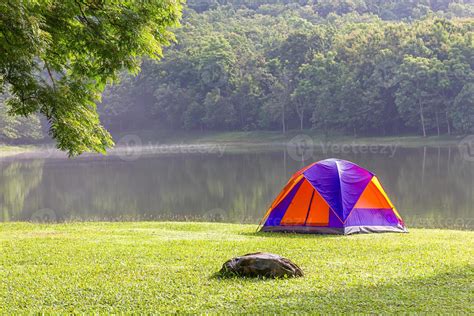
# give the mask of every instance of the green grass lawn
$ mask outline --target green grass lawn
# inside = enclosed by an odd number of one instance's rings
[[[12,146],[14,145],[4,145],[0,144],[0,158],[5,157],[16,155],[18,154],[27,152],[32,151],[36,148],[32,145]]]
[[[332,135],[326,138],[321,132],[313,130],[292,130],[283,135],[281,132],[267,131],[235,132],[222,132],[200,136],[194,136],[198,142],[225,143],[238,143],[244,144],[248,143],[253,144],[266,143],[270,144],[275,143],[286,143],[290,141],[295,137],[301,135],[307,135],[312,139],[315,145],[325,144],[329,143],[338,144],[365,145],[401,145],[407,147],[434,146],[444,146],[457,145],[459,141],[464,137],[460,136],[432,136],[428,137],[416,136],[384,136],[360,137],[336,135]]]
[[[229,313],[348,312],[379,313],[383,312],[474,313],[473,290],[474,232],[464,231],[412,229],[409,234],[375,234],[344,236],[331,236],[255,233],[255,226],[230,224],[133,222],[129,223],[100,223],[38,224],[20,223],[0,224],[0,314],[32,312],[53,313],[60,312],[134,312]],[[272,280],[250,279],[219,279],[214,276],[224,261],[234,256],[257,251],[273,252],[291,259],[303,269],[306,275],[302,278]]]
[[[292,130],[285,134],[275,131],[226,132],[197,132],[146,131],[140,131],[114,135],[114,139],[120,146],[122,137],[133,135],[137,135],[144,146],[154,146],[170,144],[177,144],[181,145],[186,144],[223,144],[228,145],[226,151],[242,151],[260,149],[266,146],[283,146],[293,141],[296,136],[306,135],[310,137],[315,147],[328,146],[336,144],[359,146],[378,145],[382,146],[387,145],[395,145],[405,147],[417,147],[428,146],[435,147],[456,146],[464,136],[431,136],[426,138],[419,136],[397,136],[363,137],[343,136],[333,135],[327,138],[323,136],[320,132],[312,130]],[[55,148],[55,143],[47,143],[49,144],[14,145],[0,144],[0,159],[5,157],[12,156],[29,152],[40,152],[46,149],[51,150]]]
[[[124,136],[132,134],[139,136],[143,144],[158,145],[168,143],[186,144],[203,143],[223,143],[239,145],[285,144],[298,135],[307,135],[314,141],[314,145],[327,144],[327,143],[340,144],[367,145],[401,145],[407,147],[434,146],[450,146],[457,145],[463,137],[459,135],[447,136],[449,135],[423,137],[418,135],[406,136],[401,136],[359,137],[338,135],[333,133],[329,137],[325,137],[321,131],[305,129],[307,130],[291,130],[284,134],[279,131],[250,131],[220,132],[178,131],[138,131],[115,135],[114,138],[117,142]]]

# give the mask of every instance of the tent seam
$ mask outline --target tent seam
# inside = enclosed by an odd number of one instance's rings
[[[355,208],[355,204],[356,206],[359,199],[360,199],[364,192],[367,188],[367,187],[371,182],[373,178],[376,175],[372,175],[372,177],[365,187],[364,188],[358,199],[350,211],[348,215],[344,221],[343,224],[345,225],[346,222],[353,212]]]
[[[304,226],[306,226],[310,211],[311,211],[311,207],[313,200],[316,189],[313,186],[313,191],[310,199],[310,203],[309,203],[307,212],[304,224]],[[309,184],[309,181],[308,182]],[[310,184],[311,186],[311,183]]]
[[[318,192],[319,196],[325,201],[328,206],[329,209],[336,217],[342,224],[344,224],[340,217],[337,214],[333,209],[328,202],[320,193],[306,177],[303,172],[303,175],[304,179],[308,181],[308,183],[312,186],[314,190]]]
[[[342,194],[341,176],[340,173],[339,165],[338,161],[335,161],[337,171],[339,187],[340,199],[340,203],[342,210],[341,208],[342,213],[342,216],[344,216],[344,208]],[[340,219],[343,224],[345,223]]]

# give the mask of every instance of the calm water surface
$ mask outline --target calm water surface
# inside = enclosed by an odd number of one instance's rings
[[[234,150],[230,148],[199,149],[151,150],[128,155],[113,153],[106,156],[91,156],[68,159],[60,155],[42,154],[23,156],[0,160],[0,221],[139,220],[195,220],[246,223],[257,223],[290,176],[300,168],[314,161],[334,157],[350,160],[376,173],[409,227],[445,227],[463,229],[474,229],[474,162],[464,159],[457,148],[398,148],[395,152],[376,150],[371,152],[354,150],[343,153],[331,153],[315,150],[302,161],[283,146],[263,149]]]

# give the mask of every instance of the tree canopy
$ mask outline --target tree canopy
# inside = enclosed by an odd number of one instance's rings
[[[169,28],[177,26],[181,12],[181,1],[161,0],[120,0],[106,1],[84,0],[36,0],[30,1],[10,0],[0,2],[0,92],[9,96],[6,103],[10,113],[23,116],[40,113],[48,119],[50,135],[57,141],[58,148],[68,151],[71,156],[86,151],[104,152],[105,148],[113,144],[110,134],[101,126],[96,109],[96,105],[106,84],[116,80],[120,71],[126,69],[134,74],[138,72],[142,55],[158,60],[162,55],[162,46],[170,44],[174,37]]]
[[[87,150],[101,151],[112,144],[109,133],[100,125],[97,112],[108,131],[120,133],[146,129],[193,130],[281,130],[314,128],[328,134],[334,132],[355,135],[398,135],[407,133],[425,135],[474,133],[473,79],[474,23],[474,5],[468,0],[427,0],[340,0],[336,1],[316,0],[291,1],[285,0],[189,0],[185,8],[181,28],[174,29],[180,16],[180,3],[163,1],[59,1],[40,1],[11,1],[0,4],[2,58],[0,62],[2,89],[11,96],[7,103],[10,112],[22,115],[41,113],[48,118],[51,135],[57,139],[59,147],[74,155]],[[141,65],[142,71],[137,75],[141,56],[148,56]],[[107,83],[102,99],[100,93]],[[161,46],[170,44],[162,51]]]
[[[414,133],[425,135],[474,132],[472,110],[473,50],[473,18],[464,16],[472,10],[472,4],[455,1],[408,1],[406,6],[398,5],[401,1],[317,1],[310,3],[293,3],[265,1],[256,2],[232,1],[204,6],[196,0],[188,2],[190,8],[186,11],[182,28],[177,33],[178,43],[167,49],[164,59],[159,62],[147,61],[142,73],[136,78],[126,77],[122,86],[108,88],[103,101],[105,122],[111,130],[136,129],[132,122],[137,112],[148,119],[141,121],[141,128],[153,128],[157,125],[167,129],[208,130],[280,130],[314,128],[326,133],[336,132],[354,135],[378,135]],[[348,8],[365,8],[364,10],[340,8],[349,4]],[[323,3],[328,11],[322,14]]]

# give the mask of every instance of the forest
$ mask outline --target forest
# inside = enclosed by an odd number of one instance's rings
[[[98,106],[101,121],[112,134],[140,130],[235,131],[270,130],[285,132],[294,129],[314,129],[326,134],[339,133],[347,135],[423,135],[466,134],[474,132],[473,29],[474,5],[468,1],[442,1],[316,0],[312,1],[242,0],[189,0],[185,7],[181,27],[175,30],[177,41],[164,50],[164,57],[159,61],[144,59],[141,72],[136,77],[124,73],[120,81],[107,87]],[[0,107],[0,141],[11,142],[34,141],[45,136],[47,123],[36,117],[28,118],[9,117],[4,107]]]
[[[473,315],[474,229],[474,0],[0,0],[0,315],[138,314],[215,315],[329,315],[380,314]]]

